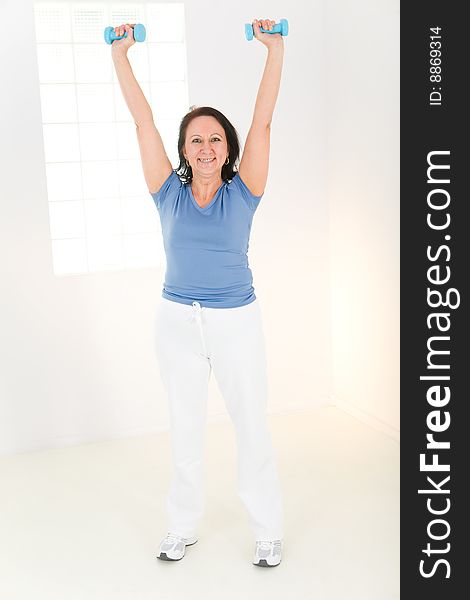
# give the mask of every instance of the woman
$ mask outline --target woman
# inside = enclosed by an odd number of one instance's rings
[[[240,156],[236,130],[222,113],[211,107],[203,107],[190,111],[181,121],[178,144],[180,163],[175,172],[167,156],[150,108],[132,72],[126,53],[134,42],[132,27],[128,24],[115,28],[117,36],[129,35],[112,43],[112,57],[122,92],[136,125],[145,179],[160,216],[167,262],[164,286],[155,321],[156,349],[162,380],[168,397],[174,474],[167,501],[168,535],[162,540],[157,556],[164,560],[181,560],[187,547],[197,541],[196,529],[204,509],[204,432],[209,376],[213,371],[236,430],[238,455],[237,491],[247,510],[255,542],[253,565],[274,566],[280,564],[283,533],[283,512],[280,488],[265,412],[267,397],[266,359],[260,308],[252,284],[252,276],[247,257],[248,243],[253,216],[264,192],[268,171],[271,120],[279,90],[284,51],[282,35],[261,33],[260,27],[270,31],[275,23],[270,20],[254,20],[254,35],[268,50],[266,64],[256,100],[253,118],[238,171],[234,168]]]

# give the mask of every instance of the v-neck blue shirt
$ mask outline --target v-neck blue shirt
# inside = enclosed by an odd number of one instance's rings
[[[183,183],[173,170],[158,192],[151,194],[159,213],[166,257],[166,271],[162,297],[187,305],[197,300],[204,307],[229,308],[247,305],[255,300],[252,273],[248,263],[249,239],[253,216],[262,197],[253,195],[237,173],[230,182],[224,181],[209,204],[202,208],[197,204],[189,184]]]

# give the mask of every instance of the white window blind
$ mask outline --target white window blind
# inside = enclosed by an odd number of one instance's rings
[[[144,180],[134,122],[122,96],[112,62],[110,45],[105,43],[103,33],[106,26],[115,26],[125,23],[144,23],[147,34],[145,42],[134,44],[128,54],[133,71],[151,106],[169,158],[173,165],[177,165],[177,139],[179,122],[188,109],[184,15],[184,3],[108,3],[36,2],[34,8],[45,161],[50,220],[51,244],[54,273],[58,275],[151,267],[165,262],[158,214]]]

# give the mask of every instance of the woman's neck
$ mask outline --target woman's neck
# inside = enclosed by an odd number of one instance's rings
[[[210,179],[202,179],[193,177],[191,184],[193,195],[198,202],[198,203],[203,204],[210,202],[213,197],[222,183],[222,179],[219,173],[218,175]]]

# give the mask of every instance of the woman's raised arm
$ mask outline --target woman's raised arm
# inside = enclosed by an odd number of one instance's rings
[[[241,161],[239,167],[239,173],[240,177],[254,195],[261,195],[264,191],[268,175],[269,159],[271,122],[280,86],[284,52],[284,43],[281,34],[269,34],[260,32],[260,25],[265,29],[272,29],[275,21],[265,20],[260,21],[254,20],[253,27],[255,37],[267,47],[268,53],[265,67],[257,95],[251,127],[248,133]]]
[[[115,40],[112,44],[112,56],[115,69],[123,96],[135,122],[140,151],[143,170],[149,192],[157,192],[171,173],[172,167],[167,155],[160,135],[155,125],[152,111],[134,75],[127,56],[128,49],[135,43],[132,27],[128,24],[115,28],[116,35],[123,35],[127,30],[128,36],[120,40]]]

